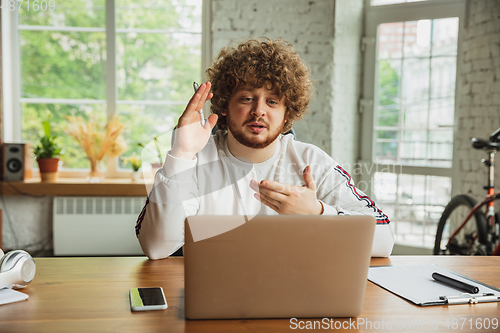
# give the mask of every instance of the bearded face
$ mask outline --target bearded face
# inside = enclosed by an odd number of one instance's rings
[[[282,131],[286,122],[285,115],[286,107],[284,101],[284,97],[280,100],[277,94],[272,90],[265,86],[260,88],[256,88],[250,85],[245,85],[236,89],[228,104],[228,111],[224,114],[227,118],[227,128],[238,142],[247,147],[258,149],[267,147],[274,142]]]

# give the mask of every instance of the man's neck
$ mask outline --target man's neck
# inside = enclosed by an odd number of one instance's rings
[[[232,155],[239,159],[244,160],[250,160],[253,164],[265,162],[273,156],[276,151],[277,146],[279,137],[266,147],[258,149],[245,146],[236,140],[229,130],[227,136],[227,142],[228,148]]]

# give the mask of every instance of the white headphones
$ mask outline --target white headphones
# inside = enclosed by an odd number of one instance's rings
[[[33,280],[36,270],[36,266],[34,261],[30,254],[22,250],[17,250],[11,251],[6,254],[0,249],[0,288],[13,288],[20,289],[25,287]]]

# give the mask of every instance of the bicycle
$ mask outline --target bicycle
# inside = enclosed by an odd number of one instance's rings
[[[494,212],[495,204],[495,200],[500,199],[500,191],[495,193],[494,188],[494,154],[500,150],[500,127],[492,134],[488,140],[473,138],[472,143],[473,148],[487,151],[488,155],[488,159],[481,160],[489,168],[488,179],[488,185],[483,188],[488,192],[482,201],[478,202],[470,196],[464,194],[458,195],[452,198],[445,208],[438,224],[434,247],[434,255],[500,255],[500,229],[499,214]]]

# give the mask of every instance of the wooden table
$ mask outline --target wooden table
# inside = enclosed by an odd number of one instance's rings
[[[179,258],[151,261],[143,257],[99,257],[95,258],[36,258],[37,272],[34,281],[23,291],[30,295],[29,300],[0,306],[0,333],[19,332],[220,332],[269,332],[314,331],[310,330],[291,329],[290,319],[242,320],[216,320],[188,321],[184,319],[184,293],[183,259]],[[331,328],[319,331],[333,331],[334,325],[348,327],[349,323],[363,320],[372,322],[372,330],[367,324],[358,326],[358,331],[397,332],[499,332],[500,328],[478,329],[475,325],[495,318],[500,321],[500,303],[422,307],[415,306],[368,281],[363,311],[358,318],[331,319]],[[372,265],[392,265],[435,263],[493,286],[500,287],[500,257],[470,257],[394,256],[389,258],[372,259]],[[163,286],[170,307],[165,311],[130,312],[128,292],[131,287]],[[452,328],[453,320],[457,320],[460,326],[466,319],[464,329]],[[450,327],[443,326],[448,322]]]

